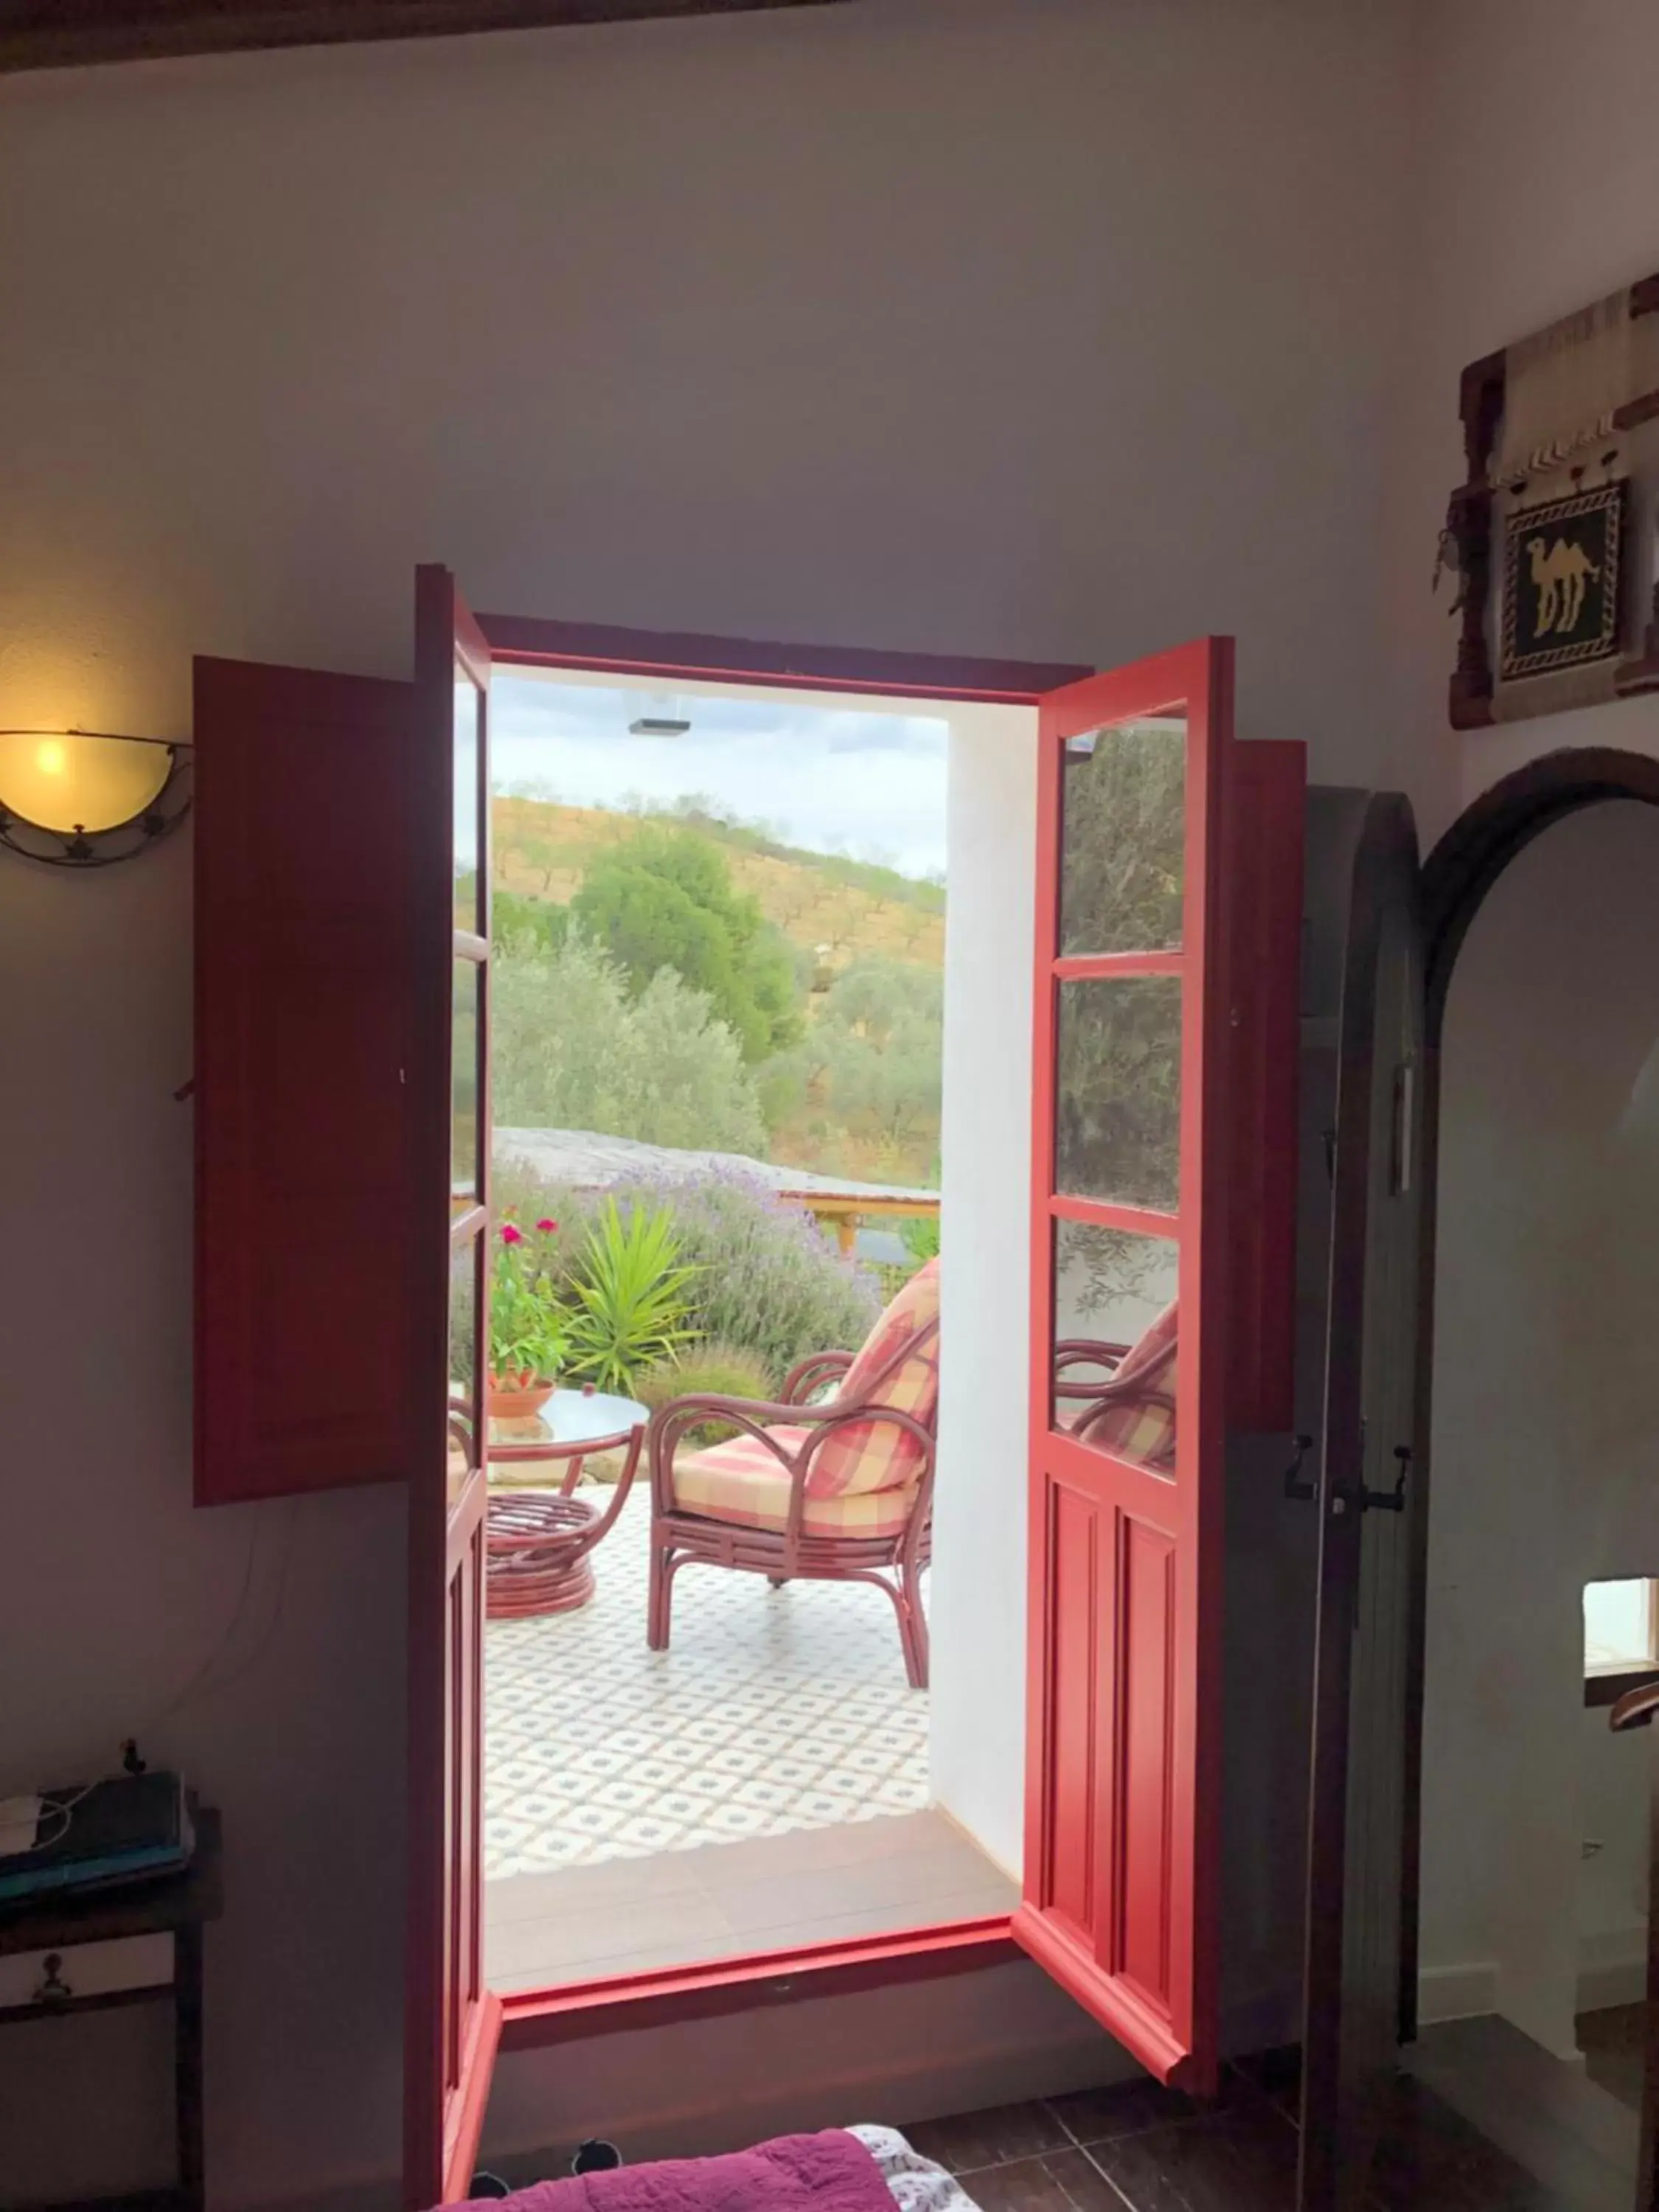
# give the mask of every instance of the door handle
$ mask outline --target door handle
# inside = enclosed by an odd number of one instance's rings
[[[1400,1445],[1395,1448],[1394,1455],[1399,1466],[1399,1471],[1393,1491],[1361,1490],[1362,1510],[1380,1510],[1402,1514],[1406,1507],[1406,1486],[1413,1455],[1412,1446]]]
[[[1284,1474],[1284,1494],[1288,1499],[1310,1500],[1317,1497],[1319,1486],[1316,1480],[1304,1479],[1302,1471],[1307,1454],[1313,1447],[1311,1436],[1298,1434],[1296,1437],[1296,1455]]]

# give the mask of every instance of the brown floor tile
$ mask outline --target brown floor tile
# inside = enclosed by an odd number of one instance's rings
[[[904,2130],[914,2148],[957,2174],[978,2174],[988,2169],[1018,2160],[1029,2160],[1050,2152],[1068,2152],[1073,2146],[1062,2124],[1043,2104],[1033,2101],[918,2124]],[[978,2197],[978,2189],[970,2189],[969,2194]]]
[[[1230,2060],[1224,2071],[1270,2100],[1292,2118],[1299,2118],[1301,2081],[1301,2046],[1289,2045]]]
[[[1565,2212],[1550,2193],[1432,2091],[1407,2077],[1395,2083],[1378,2147],[1371,2196],[1378,2212]]]
[[[1098,2143],[1087,2154],[1137,2212],[1291,2212],[1294,2203],[1297,2156],[1297,2134],[1282,2115],[1265,2104],[1252,2103]]]
[[[1202,2108],[1182,2092],[1167,2088],[1152,2080],[1142,2077],[1097,2088],[1079,2090],[1045,2100],[1075,2142],[1085,2147],[1118,2136],[1196,2117]]]
[[[1638,2114],[1643,2107],[1646,2006],[1638,2002],[1579,2014],[1576,2023],[1577,2041],[1585,2056],[1585,2071],[1588,2078]]]
[[[1127,2212],[1123,2198],[1082,2151],[1072,2149],[1039,2157],[1021,2159],[975,2172],[963,2185],[981,2212]]]

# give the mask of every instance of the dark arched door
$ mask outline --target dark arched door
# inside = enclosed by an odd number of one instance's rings
[[[1354,850],[1339,1023],[1323,1446],[1316,1498],[1320,1523],[1299,2205],[1307,2212],[1362,2204],[1395,2065],[1407,1790],[1407,1673],[1412,1620],[1412,1517],[1422,1510],[1413,1478],[1419,1271],[1425,1179],[1423,1151],[1425,994],[1419,867],[1412,811],[1402,796],[1380,793],[1369,802]]]

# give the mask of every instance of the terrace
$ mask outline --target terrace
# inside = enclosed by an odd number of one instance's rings
[[[887,1929],[921,1917],[973,1918],[1009,1910],[1013,1886],[930,1801],[927,1689],[910,1686],[891,1603],[866,1582],[798,1579],[782,1584],[692,1562],[676,1577],[670,1648],[648,1648],[651,1485],[643,1461],[614,1522],[591,1554],[592,1593],[571,1609],[489,1621],[485,1638],[486,1850],[491,1982],[502,1990],[607,1977],[714,1956]],[[938,1195],[799,1175],[760,1164],[557,1132],[499,1132],[507,1176],[532,1175],[535,1206],[649,1205],[680,1223],[704,1270],[700,1293],[716,1297],[710,1245],[696,1243],[698,1206],[734,1209],[743,1230],[727,1267],[787,1260],[841,1298],[846,1316],[874,1316],[889,1290],[917,1264],[880,1217],[936,1218]],[[568,1461],[496,1462],[490,1494],[558,1495]],[[627,1457],[610,1450],[585,1461],[574,1498],[605,1511]],[[508,1423],[497,1437],[521,1438],[528,1427]]]

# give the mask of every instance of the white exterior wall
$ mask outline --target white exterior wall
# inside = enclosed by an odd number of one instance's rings
[[[941,1401],[931,1617],[933,1647],[930,1763],[934,1795],[1000,1863],[1018,1876],[1022,1868],[1025,1678],[1027,1397],[1030,1320],[1030,1202],[1032,1131],[1030,1079],[1034,975],[1036,744],[1035,709],[954,708],[950,757],[942,1184]]]

